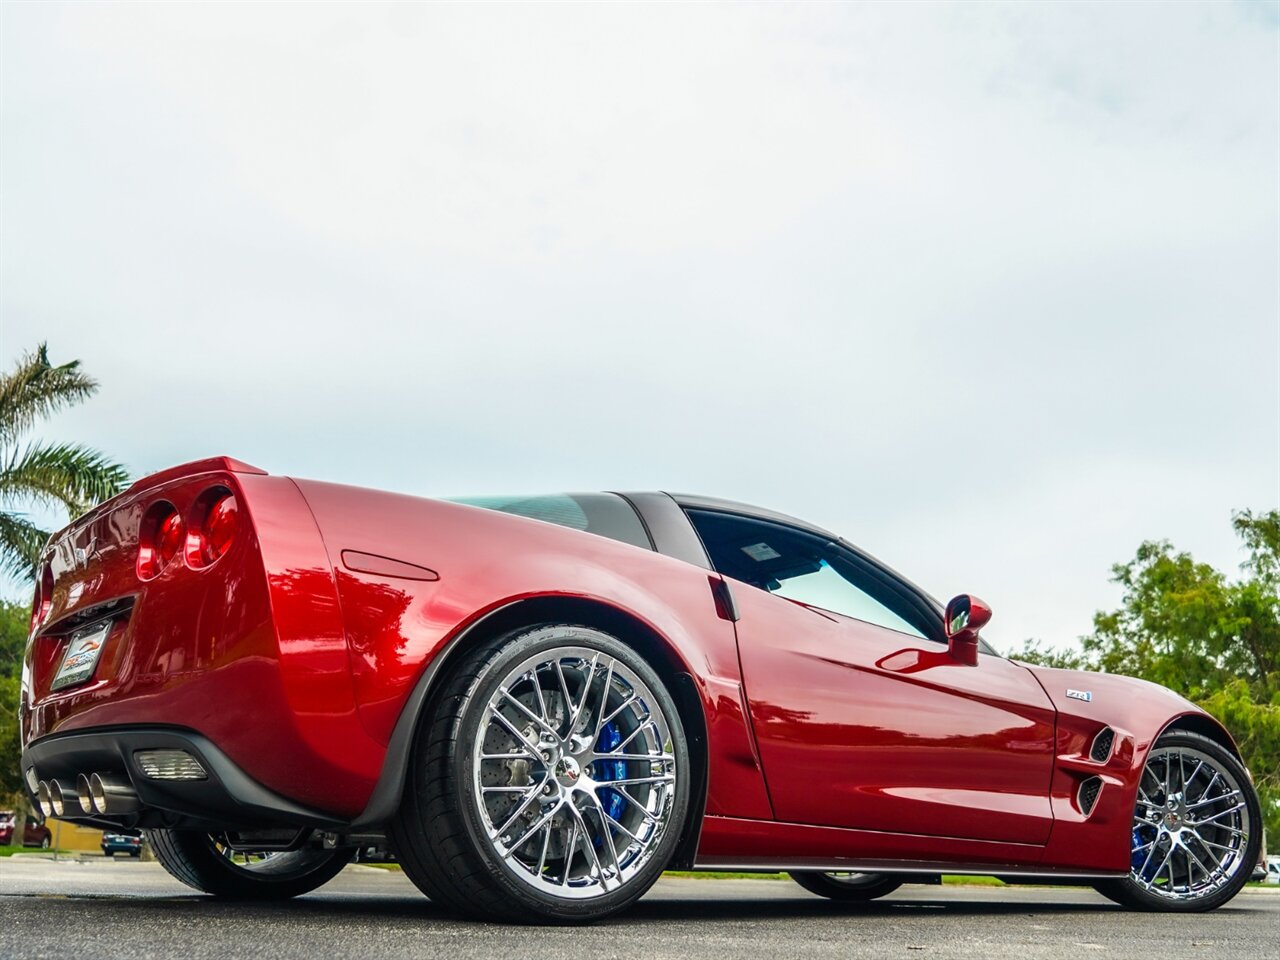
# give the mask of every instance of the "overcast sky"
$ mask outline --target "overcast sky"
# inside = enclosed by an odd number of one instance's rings
[[[1243,559],[1229,526],[1232,508],[1280,506],[1280,5],[1268,4],[362,6],[6,3],[0,15],[0,362],[47,338],[54,361],[78,357],[103,384],[97,399],[49,424],[46,437],[89,441],[141,472],[224,452],[276,472],[433,495],[655,488],[721,495],[771,506],[833,527],[943,598],[972,590],[996,610],[986,636],[1006,649],[1029,637],[1069,646],[1118,595],[1108,571],[1147,538],[1165,538],[1228,570]]]

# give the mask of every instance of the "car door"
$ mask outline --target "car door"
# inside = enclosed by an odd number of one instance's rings
[[[1049,799],[1054,737],[1054,708],[1030,671],[991,653],[980,656],[976,668],[953,660],[941,638],[941,614],[919,592],[861,554],[814,531],[730,513],[690,510],[688,514],[718,570],[734,583],[740,662],[774,816],[780,821],[957,838],[1036,844],[1046,842],[1052,822]]]

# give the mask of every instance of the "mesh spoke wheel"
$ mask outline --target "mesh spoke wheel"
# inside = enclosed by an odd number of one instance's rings
[[[1245,884],[1259,853],[1261,813],[1255,791],[1241,762],[1218,743],[1192,732],[1176,731],[1162,736],[1148,754],[1137,788],[1130,833],[1130,871],[1126,878],[1098,882],[1095,888],[1118,903],[1141,909],[1185,912],[1211,910],[1233,898]]]
[[[557,896],[574,898],[599,896],[626,883],[646,864],[668,827],[677,786],[669,722],[646,684],[623,661],[585,647],[559,647],[527,659],[509,671],[488,703],[486,719],[473,751],[474,800],[493,851],[517,879]]]
[[[622,910],[645,892],[660,875],[680,839],[688,807],[688,747],[675,703],[659,676],[638,652],[603,632],[583,626],[547,625],[494,639],[459,663],[418,733],[410,782],[391,833],[405,873],[431,898],[462,913],[529,922],[575,923],[600,919]]]
[[[1196,899],[1219,891],[1247,866],[1245,858],[1253,825],[1244,790],[1248,787],[1204,751],[1188,747],[1165,747],[1152,750],[1141,778],[1133,821],[1131,880],[1150,893],[1174,900]]]

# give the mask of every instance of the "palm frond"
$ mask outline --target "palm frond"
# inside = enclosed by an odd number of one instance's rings
[[[33,582],[40,554],[50,534],[42,530],[21,516],[13,513],[0,512],[0,572],[19,582]]]
[[[0,377],[0,442],[8,443],[31,427],[37,420],[47,417],[65,407],[85,400],[97,390],[97,382],[79,369],[79,360],[56,366],[49,363],[46,343],[40,343],[35,350],[23,356],[14,369]]]
[[[103,454],[79,444],[32,444],[22,451],[15,449],[0,469],[0,500],[23,500],[62,504],[73,517],[124,489],[130,479],[124,467],[107,459]]]

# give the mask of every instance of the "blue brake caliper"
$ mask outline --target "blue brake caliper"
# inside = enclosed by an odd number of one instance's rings
[[[1155,842],[1159,832],[1152,826],[1145,824],[1135,824],[1132,834],[1131,866],[1134,871],[1142,871],[1140,878],[1150,884],[1158,867],[1159,857],[1150,856],[1151,850],[1149,844]],[[1146,870],[1142,870],[1144,864],[1147,864]]]
[[[607,760],[597,759],[592,765],[592,776],[597,782],[624,779],[626,775],[626,762],[622,760]],[[609,788],[602,788],[599,792],[599,799],[607,815],[616,820],[620,820],[626,803],[625,798],[616,790]],[[616,723],[611,722],[603,725],[596,747],[597,752],[604,753],[616,749],[623,739]],[[602,846],[603,836],[595,840],[595,846]]]

